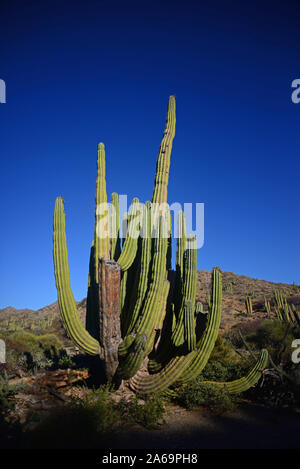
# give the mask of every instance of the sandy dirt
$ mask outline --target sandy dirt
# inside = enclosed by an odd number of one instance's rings
[[[296,411],[281,409],[274,409],[251,405],[244,405],[242,409],[221,415],[214,415],[202,409],[189,411],[173,407],[171,412],[165,416],[166,423],[154,430],[137,426],[133,428],[119,431],[114,438],[108,444],[111,449],[240,449],[300,449],[300,409]]]

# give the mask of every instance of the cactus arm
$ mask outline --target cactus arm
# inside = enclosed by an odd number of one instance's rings
[[[64,201],[62,197],[57,197],[55,204],[54,214],[53,249],[54,269],[57,289],[58,293],[58,299],[59,307],[63,323],[70,338],[80,349],[89,354],[95,355],[99,353],[99,342],[95,339],[87,332],[82,323],[78,314],[75,301],[72,292],[70,284],[68,256],[65,229],[65,220]]]
[[[138,275],[137,296],[135,301],[131,315],[126,315],[122,324],[122,328],[126,334],[132,332],[137,321],[139,312],[145,298],[148,286],[148,282],[149,272],[151,260],[151,246],[152,242],[151,235],[151,202],[146,202],[143,212],[143,219],[142,228],[143,232],[142,241],[141,256]]]
[[[124,379],[128,379],[136,373],[145,356],[147,347],[157,320],[158,309],[157,306],[162,294],[164,286],[164,279],[166,271],[166,263],[167,239],[160,236],[164,219],[160,216],[159,231],[158,235],[155,239],[150,283],[138,321],[133,332],[136,338],[131,347],[132,352],[128,354],[120,365],[116,373]]]
[[[296,322],[299,327],[300,327],[300,320],[299,315],[295,306],[293,304],[292,307],[292,311]]]
[[[86,329],[95,339],[99,340],[99,317],[97,313],[98,309],[98,287],[95,282],[95,269],[94,264],[95,260],[94,251],[94,240],[91,245],[90,254],[89,266],[88,285],[87,297],[86,312]]]
[[[176,113],[175,96],[173,95],[169,97],[168,110],[167,115],[166,124],[163,137],[161,143],[157,160],[155,180],[154,183],[154,188],[152,198],[152,202],[157,203],[162,203],[167,202],[167,189],[169,176],[170,160],[172,148],[173,141],[175,134],[176,117]]]
[[[175,309],[178,310],[180,306],[182,294],[182,290],[184,275],[184,254],[186,250],[187,240],[185,215],[183,211],[180,211],[178,214],[177,240],[176,263],[176,271],[175,290],[176,294],[175,301]]]
[[[94,238],[91,248],[90,254],[88,287],[86,313],[86,327],[88,331],[95,339],[99,340],[99,297],[98,286],[99,281],[98,277],[99,273],[98,267],[99,259],[110,259],[109,221],[110,222],[107,200],[105,172],[106,172],[105,157],[105,148],[103,143],[99,143],[98,147],[97,164],[97,172],[95,198],[95,215]]]
[[[121,252],[120,241],[120,228],[119,205],[119,198],[118,194],[114,192],[111,196],[111,206],[109,219],[110,221],[110,253],[111,259],[116,259],[120,256]]]
[[[143,372],[138,372],[135,376],[130,379],[129,384],[132,389],[137,392],[148,393],[164,390],[175,382],[182,383],[194,378],[199,374],[205,366],[208,360],[218,335],[221,315],[222,283],[221,274],[218,269],[214,268],[212,275],[212,307],[208,319],[205,331],[201,339],[197,342],[195,350],[184,356],[178,356],[174,358],[157,374],[149,376],[145,376]]]
[[[169,212],[169,236],[168,241],[167,260],[167,269],[168,271],[172,269],[172,219],[171,212]]]
[[[222,275],[218,268],[214,268],[212,273],[211,290],[211,308],[209,312],[207,325],[203,335],[196,344],[197,349],[196,353],[188,367],[186,367],[180,377],[179,382],[182,383],[186,382],[196,377],[206,365],[214,347],[216,339],[217,339],[220,325],[221,317],[222,291]]]
[[[252,301],[250,296],[247,296],[245,300],[246,309],[248,314],[252,314],[253,312],[252,305]]]
[[[134,198],[131,205],[130,210],[128,214],[128,223],[126,237],[124,243],[122,247],[122,251],[117,261],[123,271],[127,271],[134,262],[138,247],[138,236],[135,230],[139,228],[140,224],[139,219],[141,216],[141,205],[138,198]],[[138,222],[136,222],[136,218],[138,218]]]
[[[184,340],[187,346],[188,353],[195,349],[196,345],[195,323],[194,310],[190,301],[185,302],[184,321]]]
[[[101,258],[108,260],[110,257],[109,222],[109,213],[107,201],[106,182],[105,175],[106,171],[105,160],[105,148],[103,143],[99,143],[98,147],[97,168],[96,190],[95,195],[95,217],[94,240],[94,252],[95,260],[94,264],[95,270],[95,282],[98,283],[98,259]]]
[[[184,340],[184,318],[186,311],[186,302],[190,302],[194,314],[194,312],[196,289],[197,255],[197,251],[194,249],[187,249],[184,254],[183,265],[183,271],[184,273],[183,278],[181,307],[180,308],[177,324],[172,336],[172,341],[175,346],[179,346]]]
[[[122,311],[123,313],[126,297],[126,289],[128,276],[128,272],[127,270],[123,272],[122,273],[120,285],[120,300],[121,314],[121,318],[122,316]]]
[[[230,382],[201,381],[201,383],[208,383],[213,384],[219,387],[224,388],[230,393],[235,394],[244,392],[256,384],[260,378],[264,369],[267,367],[269,360],[269,355],[267,349],[262,349],[260,356],[255,365],[250,371],[247,376],[241,378]]]

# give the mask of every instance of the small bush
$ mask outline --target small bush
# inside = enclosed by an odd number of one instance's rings
[[[23,384],[15,385],[10,385],[8,381],[9,381],[9,377],[6,373],[1,377],[0,375],[0,419],[2,415],[2,418],[8,416],[10,413],[14,408],[14,402],[12,399],[13,396],[18,393],[19,390],[23,388]]]
[[[276,357],[281,353],[281,359],[284,363],[291,362],[291,355],[293,350],[291,346],[294,339],[298,338],[299,330],[297,332],[296,328],[291,327],[287,333],[288,324],[282,321],[276,320],[264,320],[256,331],[250,333],[245,337],[248,343],[254,345],[257,349],[267,348],[272,357],[276,362]]]
[[[120,422],[121,415],[116,405],[110,397],[110,390],[109,386],[101,386],[99,389],[91,393],[84,399],[74,399],[69,403],[53,410],[51,414],[40,422],[32,431],[27,434],[25,446],[32,448],[101,448],[101,440],[104,434],[107,436]]]
[[[242,360],[240,356],[235,352],[231,344],[229,344],[222,336],[218,336],[215,346],[207,364],[202,372],[198,377],[198,381],[204,381],[208,380],[210,381],[225,382],[234,380],[239,378],[249,371],[251,364],[246,360]]]
[[[127,416],[132,420],[146,427],[154,427],[158,420],[162,419],[164,414],[164,410],[163,398],[158,394],[154,394],[150,396],[136,396],[131,400],[127,406]],[[144,403],[141,403],[141,398],[145,398]]]
[[[10,334],[1,334],[0,337],[4,339],[6,343],[7,357],[7,363],[8,369],[12,374],[20,368],[24,371],[29,371],[36,370],[58,366],[58,362],[65,354],[63,343],[53,334],[36,335],[25,331],[21,331]]]
[[[221,361],[208,362],[205,368],[199,376],[200,381],[209,381],[226,382],[241,378],[246,372],[247,374],[252,364],[248,362],[238,363],[230,363],[225,361]]]
[[[210,357],[209,361],[211,362],[216,361],[221,361],[231,363],[238,363],[240,362],[240,358],[233,349],[231,345],[225,339],[225,338],[219,335],[215,343],[215,345]]]
[[[75,362],[71,359],[72,358],[65,353],[63,354],[61,354],[61,358],[58,359],[58,367],[61,369],[68,369],[73,368],[76,366]]]
[[[194,380],[188,384],[176,389],[176,401],[181,405],[189,410],[193,409],[199,406],[203,406],[208,408],[212,411],[219,413],[221,413],[234,410],[236,406],[232,397],[225,388],[221,388],[211,383],[202,383],[197,380]]]

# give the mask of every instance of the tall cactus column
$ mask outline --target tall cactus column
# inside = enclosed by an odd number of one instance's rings
[[[154,188],[152,198],[152,203],[167,203],[167,192],[169,176],[170,160],[172,148],[173,140],[175,135],[176,115],[176,108],[175,97],[173,94],[169,99],[167,116],[165,128],[163,138],[161,143],[157,160]]]
[[[65,228],[65,222],[64,199],[58,196],[55,203],[53,226],[53,253],[54,267],[59,307],[64,326],[69,336],[78,347],[83,351],[92,355],[97,355],[99,351],[99,344],[97,340],[89,334],[83,325],[78,314],[76,305],[71,288],[70,282],[68,256]]]
[[[64,200],[59,196],[55,202],[53,242],[54,266],[59,305],[63,322],[69,336],[78,347],[90,354],[100,354],[104,364],[107,378],[118,386],[122,380],[129,380],[127,384],[137,392],[150,393],[164,390],[175,384],[184,384],[198,376],[206,365],[217,339],[221,316],[222,288],[222,272],[217,268],[213,268],[209,301],[209,311],[204,332],[198,327],[199,323],[195,310],[197,259],[195,239],[187,236],[183,212],[179,216],[179,235],[176,262],[176,279],[171,269],[171,234],[170,211],[167,202],[167,192],[172,144],[174,139],[176,119],[175,108],[175,96],[170,96],[165,130],[158,154],[152,201],[142,208],[138,199],[133,199],[133,205],[127,214],[128,226],[126,237],[120,244],[120,222],[118,214],[118,193],[113,193],[110,206],[107,201],[105,170],[105,150],[103,142],[98,145],[97,175],[95,201],[95,224],[90,256],[87,307],[86,331],[79,317],[70,284],[65,228]],[[233,392],[244,390],[258,379],[268,356],[263,352],[260,361],[245,378],[225,385]]]

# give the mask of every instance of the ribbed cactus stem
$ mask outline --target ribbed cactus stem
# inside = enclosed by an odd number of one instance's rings
[[[176,268],[175,291],[175,299],[174,297],[175,312],[178,317],[181,306],[182,294],[183,283],[184,279],[184,254],[186,250],[187,244],[187,239],[186,226],[185,215],[183,211],[179,211],[178,215],[177,224],[177,240],[176,263]]]
[[[250,296],[247,296],[245,300],[246,309],[248,314],[252,314],[253,312],[252,305],[252,301]]]
[[[204,333],[197,343],[196,345],[197,349],[196,353],[188,367],[186,367],[181,376],[178,382],[184,383],[194,378],[199,375],[205,366],[211,354],[218,336],[221,318],[222,290],[222,274],[218,268],[214,268],[212,273],[211,288],[211,300],[210,298],[211,308],[208,315],[207,325]]]
[[[164,280],[166,272],[167,239],[160,236],[163,227],[164,219],[160,216],[159,231],[158,235],[154,242],[154,247],[152,269],[149,288],[137,323],[133,332],[136,338],[131,347],[132,351],[124,360],[120,365],[117,374],[124,379],[128,379],[137,372],[145,356],[147,347],[157,320],[158,308],[157,309],[158,302],[161,297],[164,285]]]
[[[172,269],[172,219],[171,212],[169,212],[169,235],[168,240],[167,259],[167,266],[166,266],[168,271]]]
[[[111,204],[109,217],[110,225],[109,223],[110,239],[110,251],[111,259],[118,259],[121,253],[120,238],[120,227],[119,204],[119,196],[115,191],[111,196]]]
[[[201,383],[208,383],[213,384],[218,387],[226,389],[230,394],[238,394],[246,391],[257,383],[260,378],[261,378],[263,370],[267,367],[269,360],[269,355],[267,350],[263,349],[257,362],[255,365],[246,376],[231,382],[224,382],[204,381]]]
[[[140,263],[139,267],[138,276],[137,294],[132,312],[130,316],[126,314],[122,323],[122,328],[124,332],[130,334],[133,330],[137,320],[142,305],[144,301],[147,290],[149,283],[149,271],[151,260],[151,247],[152,243],[151,234],[151,202],[147,201],[143,209],[143,220],[142,227],[143,233],[142,242]]]
[[[145,376],[142,372],[137,373],[130,381],[130,387],[137,392],[148,393],[161,391],[167,388],[175,382],[179,383],[188,381],[194,378],[201,373],[207,362],[211,353],[218,335],[221,315],[222,287],[222,283],[221,274],[218,269],[214,268],[212,275],[212,308],[208,320],[205,332],[200,340],[196,345],[197,349],[184,356],[178,356],[174,358],[158,373],[152,376]]]
[[[299,315],[295,306],[293,304],[292,307],[292,311],[296,322],[299,327],[300,327],[300,320]]]
[[[271,313],[271,308],[270,301],[265,298],[265,309],[268,315],[268,317]]]
[[[131,205],[128,215],[128,220],[126,237],[122,247],[122,251],[117,261],[123,271],[128,270],[134,261],[137,252],[140,227],[140,224],[142,216],[142,207],[138,198],[134,198]]]
[[[95,220],[94,237],[95,275],[95,280],[98,284],[98,259],[102,258],[107,260],[110,259],[109,221],[109,213],[107,201],[106,183],[105,174],[106,176],[105,153],[105,147],[103,143],[99,143],[98,147],[97,170],[95,201]]]
[[[195,323],[194,310],[193,306],[191,301],[187,301],[185,304],[184,313],[184,340],[187,347],[187,351],[190,352],[195,349],[196,345]]]
[[[196,286],[197,260],[197,251],[193,249],[187,249],[184,254],[183,265],[183,269],[184,275],[181,296],[182,299],[177,321],[176,327],[173,333],[172,337],[172,341],[175,346],[179,346],[184,340],[184,318],[186,307],[186,302],[191,303],[191,307],[194,313],[195,304]]]
[[[167,202],[167,191],[169,175],[170,161],[171,154],[173,141],[175,135],[176,113],[175,96],[171,95],[169,99],[167,116],[165,128],[163,138],[161,143],[157,160],[156,170],[152,200],[153,203],[162,203]]]
[[[99,353],[99,342],[92,337],[86,330],[81,321],[77,311],[76,305],[70,285],[68,255],[65,228],[65,220],[64,201],[62,197],[57,197],[54,210],[53,237],[53,248],[54,268],[58,298],[59,307],[64,326],[71,340],[84,352],[94,355]]]

